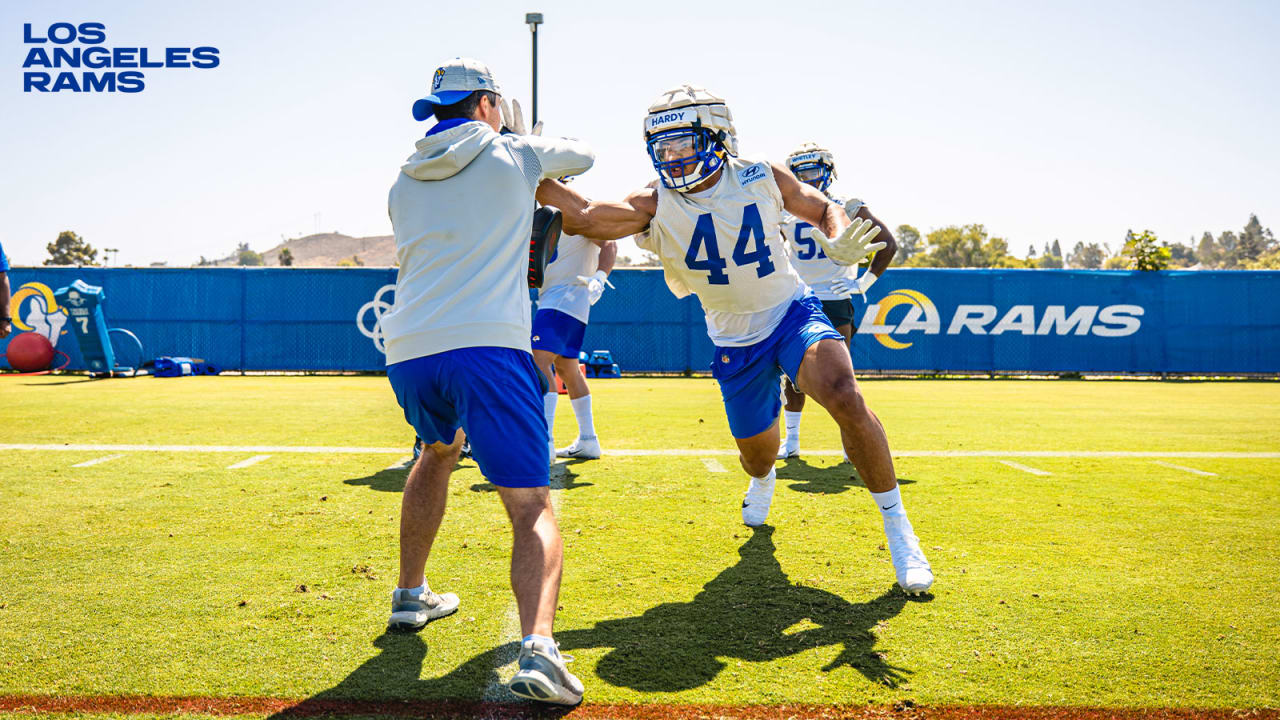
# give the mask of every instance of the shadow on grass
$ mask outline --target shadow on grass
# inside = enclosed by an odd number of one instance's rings
[[[407,463],[405,466],[385,469],[364,477],[347,479],[342,482],[346,484],[356,486],[365,485],[376,491],[391,492],[402,492],[412,465]],[[475,467],[474,461],[464,460],[454,466],[454,472],[464,468]]]
[[[554,490],[569,490],[593,486],[594,483],[577,481],[579,475],[572,470],[573,466],[589,461],[581,459],[559,460],[550,470],[550,488]],[[487,480],[471,485],[469,489],[474,492],[495,492],[498,488]]]
[[[800,492],[830,494],[838,494],[853,488],[866,488],[851,463],[842,463],[829,467],[819,467],[810,464],[802,458],[789,458],[783,461],[783,465],[777,469],[777,478],[796,481],[788,485],[789,489]],[[917,481],[905,478],[898,478],[898,484],[903,485],[913,484]]]
[[[612,685],[647,692],[673,692],[697,688],[710,682],[733,660],[768,662],[817,648],[839,648],[839,653],[821,669],[827,673],[847,666],[875,683],[895,688],[911,671],[890,664],[883,653],[875,650],[877,630],[902,611],[907,602],[929,602],[929,596],[913,601],[894,587],[862,603],[851,603],[833,593],[792,583],[776,559],[772,527],[762,525],[739,550],[740,561],[718,574],[690,602],[664,603],[633,617],[602,621],[591,628],[556,632],[562,650],[609,648],[596,667],[596,678]],[[507,701],[487,703],[459,698],[503,697],[495,664],[515,659],[516,643],[509,643],[477,654],[444,676],[425,680],[420,677],[428,649],[421,635],[382,635],[373,642],[382,652],[364,663],[339,684],[283,712],[278,716],[385,712],[387,702],[409,703],[398,707],[447,717],[479,712],[499,717],[557,717],[568,709],[545,709]],[[592,694],[593,678],[584,677],[588,699]],[[768,667],[753,672],[769,673]]]

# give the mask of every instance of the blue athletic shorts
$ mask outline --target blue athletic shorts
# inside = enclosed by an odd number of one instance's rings
[[[392,364],[387,369],[388,377],[406,418],[424,442],[451,444],[458,428],[463,427],[482,474],[493,484],[505,487],[549,486],[548,444],[550,439],[543,408],[545,380],[527,351],[501,347],[476,347],[457,349]]]
[[[757,344],[741,347],[716,347],[711,369],[720,387],[732,435],[740,439],[752,437],[768,429],[777,419],[781,408],[780,389],[781,373],[785,372],[795,382],[804,354],[808,347],[827,337],[843,343],[843,338],[834,328],[824,312],[820,301],[811,294],[793,302],[782,321],[769,337]]]
[[[552,352],[562,357],[578,359],[583,344],[586,324],[563,312],[553,309],[539,309],[533,319],[531,335],[532,348]]]

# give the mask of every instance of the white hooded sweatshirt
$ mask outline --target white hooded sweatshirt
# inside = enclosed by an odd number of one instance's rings
[[[389,194],[389,213],[393,227],[399,266],[394,307],[380,319],[388,365],[457,348],[495,346],[530,351],[530,303],[527,276],[530,236],[537,184],[543,179],[578,174],[592,167],[593,152],[580,141],[532,136],[500,135],[482,122],[468,122],[416,141],[417,150],[405,163]]]

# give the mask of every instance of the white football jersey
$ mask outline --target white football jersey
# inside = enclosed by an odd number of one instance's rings
[[[839,265],[827,257],[821,244],[812,237],[813,228],[811,224],[784,211],[781,226],[791,263],[804,282],[808,285],[821,300],[838,300],[842,298],[831,291],[831,283],[838,278],[849,276],[850,268]],[[862,205],[861,201],[830,198],[836,203],[847,209],[852,208],[855,214]]]
[[[586,286],[577,281],[578,276],[592,276],[598,268],[600,249],[596,244],[581,236],[561,234],[556,249],[545,269],[543,286],[539,291],[539,309],[554,309],[567,314],[584,323],[588,322],[591,303]]]
[[[784,204],[769,163],[729,157],[717,186],[704,193],[686,194],[658,186],[657,211],[647,233],[637,236],[637,245],[659,255],[668,286],[678,298],[696,293],[708,316],[708,332],[717,345],[747,345],[768,335],[780,320],[792,300],[804,293],[804,284],[790,263],[779,231]]]

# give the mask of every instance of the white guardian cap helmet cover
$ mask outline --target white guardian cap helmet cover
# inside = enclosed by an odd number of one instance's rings
[[[650,157],[664,187],[682,192],[686,192],[716,172],[723,164],[727,156],[737,156],[739,150],[731,113],[723,99],[700,87],[686,84],[665,91],[650,105],[644,124],[644,137]]]

